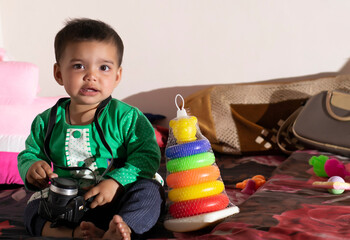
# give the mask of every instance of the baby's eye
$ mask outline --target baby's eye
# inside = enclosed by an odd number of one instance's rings
[[[84,69],[84,66],[81,64],[74,64],[73,67],[75,69]]]
[[[99,68],[103,71],[107,71],[110,70],[110,67],[106,65],[103,65]]]

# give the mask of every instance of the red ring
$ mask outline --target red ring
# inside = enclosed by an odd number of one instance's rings
[[[229,203],[229,199],[226,194],[222,193],[217,195],[213,196],[190,200],[178,202],[172,204],[169,209],[171,215],[175,218],[180,218],[192,216],[216,211],[226,208]]]

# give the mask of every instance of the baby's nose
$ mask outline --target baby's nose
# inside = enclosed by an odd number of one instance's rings
[[[96,81],[96,73],[95,75],[94,71],[87,71],[86,75],[84,76],[84,80],[87,81]]]

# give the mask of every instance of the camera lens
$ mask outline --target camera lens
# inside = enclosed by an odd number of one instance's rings
[[[66,206],[69,200],[77,196],[78,190],[78,185],[76,181],[72,179],[62,178],[55,178],[51,179],[50,191],[49,192],[48,201],[58,206]]]

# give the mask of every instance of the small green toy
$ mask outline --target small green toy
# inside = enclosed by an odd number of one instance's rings
[[[313,166],[313,169],[316,175],[320,177],[328,177],[328,176],[325,170],[324,166],[326,162],[328,159],[328,157],[323,155],[318,155],[320,156],[314,156],[309,159],[309,164]]]

